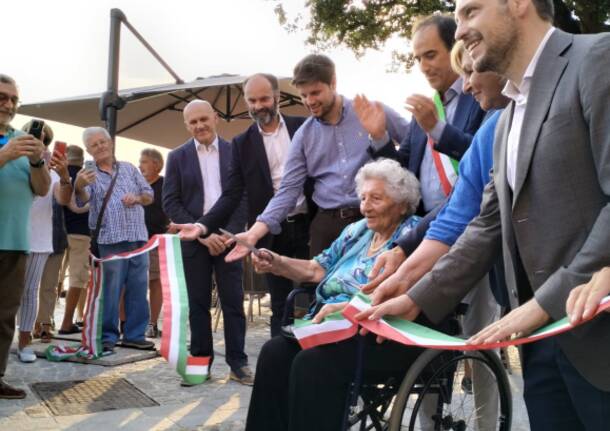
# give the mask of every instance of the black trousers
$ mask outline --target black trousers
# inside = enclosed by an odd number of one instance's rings
[[[523,346],[524,397],[532,431],[601,431],[610,429],[610,392],[603,391],[595,387],[581,376],[565,356],[555,337],[528,344]],[[609,361],[609,358],[599,357],[600,361]],[[596,355],[595,351],[588,354]]]
[[[211,356],[212,360],[214,356],[210,308],[211,307],[212,277],[214,273],[223,314],[226,361],[232,370],[248,364],[248,358],[244,350],[245,345],[246,319],[243,305],[244,297],[242,283],[243,268],[241,262],[227,263],[223,260],[227,253],[216,256],[211,256],[206,247],[196,242],[187,243],[183,241],[182,248],[189,303],[189,318],[191,329],[191,355],[196,356]]]
[[[347,404],[349,385],[354,380],[357,354],[357,338],[305,350],[301,350],[296,341],[281,336],[270,339],[263,347],[258,358],[255,382],[250,402],[246,427],[246,431],[299,431],[303,430],[332,431],[340,430],[344,412]],[[381,344],[377,344],[374,336],[370,335],[365,338],[364,357],[364,381],[383,383],[390,377],[396,376],[399,381],[422,350],[387,341]]]
[[[288,219],[281,224],[282,230],[280,234],[267,237],[267,241],[270,245],[264,245],[278,254],[299,259],[307,259],[309,255],[309,224],[307,216],[303,214]],[[270,295],[271,303],[271,312],[270,325],[271,337],[280,335],[281,323],[286,304],[286,298],[294,286],[293,281],[283,277],[268,273],[266,277]]]
[[[333,241],[337,238],[346,226],[361,219],[362,215],[358,213],[349,217],[342,217],[338,211],[319,209],[311,223],[310,232],[310,257],[316,256],[331,245]]]

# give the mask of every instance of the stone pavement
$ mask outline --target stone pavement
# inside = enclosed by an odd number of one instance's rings
[[[112,367],[74,363],[52,363],[40,358],[33,364],[21,364],[12,353],[5,379],[8,383],[27,389],[27,398],[23,400],[0,400],[0,430],[20,431],[57,430],[99,431],[112,430],[197,430],[232,431],[243,430],[251,389],[228,379],[229,368],[224,362],[224,345],[221,324],[214,336],[216,357],[211,380],[200,386],[184,388],[179,385],[180,379],[176,372],[168,367],[164,359],[158,358]],[[123,377],[159,404],[157,407],[136,408],[67,416],[53,416],[50,411],[38,398],[29,385],[38,382],[67,381],[109,376]],[[268,310],[263,308],[263,316],[258,316],[256,306],[254,322],[248,322],[246,348],[254,371],[259,350],[268,337]],[[522,398],[520,371],[517,369],[511,378],[514,402],[513,431],[525,431],[529,429]],[[63,316],[63,299],[56,310],[56,322]],[[511,362],[518,367],[514,353]]]

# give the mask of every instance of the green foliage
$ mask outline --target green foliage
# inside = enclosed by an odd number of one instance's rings
[[[300,13],[293,17],[287,16],[282,0],[274,0],[278,2],[275,9],[279,22],[288,31],[305,30],[308,34],[307,43],[321,49],[341,45],[350,48],[358,57],[368,49],[381,49],[389,39],[395,37],[410,39],[412,26],[418,17],[436,13],[451,13],[454,8],[454,1],[432,0],[308,0],[305,4],[306,13]],[[610,0],[554,0],[556,7],[556,25],[566,31],[588,33],[608,31],[608,20],[610,16]],[[411,66],[412,60],[409,55],[401,52],[393,52],[393,61]]]

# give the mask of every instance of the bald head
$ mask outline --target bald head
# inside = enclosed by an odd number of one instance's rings
[[[265,131],[271,131],[275,129],[279,123],[279,107],[280,93],[277,79],[273,75],[265,74],[255,74],[248,78],[244,84],[244,97],[247,104],[250,117],[260,125]]]
[[[201,144],[206,145],[210,145],[215,139],[217,134],[216,130],[218,122],[218,116],[209,102],[202,100],[193,100],[186,105],[183,111],[185,125],[191,136]]]

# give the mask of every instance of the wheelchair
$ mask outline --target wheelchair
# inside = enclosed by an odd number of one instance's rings
[[[510,431],[512,422],[512,396],[507,374],[498,354],[493,351],[456,351],[425,349],[409,368],[404,376],[394,376],[382,383],[366,381],[363,377],[363,357],[364,337],[358,335],[361,348],[357,357],[356,372],[347,397],[342,430],[408,431],[465,431],[470,430],[493,431]],[[310,289],[296,288],[289,294],[283,320],[284,326],[292,324],[291,312],[296,295],[305,293],[312,294]],[[474,392],[461,387],[467,369],[476,370]],[[452,319],[453,334],[459,333],[458,319]]]

